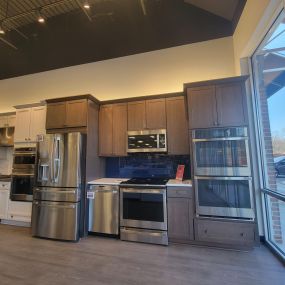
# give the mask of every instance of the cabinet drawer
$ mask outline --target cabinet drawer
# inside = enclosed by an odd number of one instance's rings
[[[203,219],[195,219],[194,223],[195,227],[195,239],[199,241],[213,243],[217,243],[226,245],[249,246],[253,246],[255,238],[255,227],[254,223],[250,223],[242,222],[243,223],[228,221],[219,221]]]
[[[167,187],[167,197],[170,198],[170,197],[177,198],[188,198],[192,199],[193,196],[192,187]]]

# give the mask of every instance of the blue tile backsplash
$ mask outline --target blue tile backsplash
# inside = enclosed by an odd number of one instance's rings
[[[161,154],[133,154],[126,157],[106,158],[106,177],[115,178],[123,178],[156,177],[175,178],[176,174],[177,166],[181,164],[185,165],[184,179],[188,179],[191,177],[190,164],[190,159],[189,155],[181,155],[173,156]]]

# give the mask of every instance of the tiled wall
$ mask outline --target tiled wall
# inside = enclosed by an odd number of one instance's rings
[[[11,147],[0,147],[0,174],[4,174],[7,175],[11,174],[12,168],[13,152],[13,148]]]
[[[185,165],[184,179],[189,179],[191,175],[190,166],[190,159],[189,155],[172,156],[160,154],[132,154],[127,157],[111,158],[107,158],[106,163],[106,177],[120,178],[143,177],[158,177],[175,178],[176,174],[177,166],[181,164]]]

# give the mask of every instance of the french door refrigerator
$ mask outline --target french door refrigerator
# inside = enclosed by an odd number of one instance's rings
[[[33,195],[32,224],[32,235],[38,237],[72,241],[78,241],[82,233],[82,226],[84,223],[84,213],[82,203],[84,203],[84,187],[85,183],[84,178],[85,166],[84,159],[84,135],[78,132],[73,133],[51,134],[44,136],[38,147],[39,155],[37,180]]]

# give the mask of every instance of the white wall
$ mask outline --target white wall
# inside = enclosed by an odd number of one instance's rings
[[[220,39],[208,41],[125,57],[87,64],[24,76],[5,80],[0,80],[0,112],[4,112],[13,110],[12,106],[21,104],[32,103],[49,98],[53,98],[83,94],[92,94],[100,100],[106,100],[120,98],[141,96],[173,92],[182,91],[184,83],[233,76],[235,75],[233,44],[232,37],[229,37]]]

